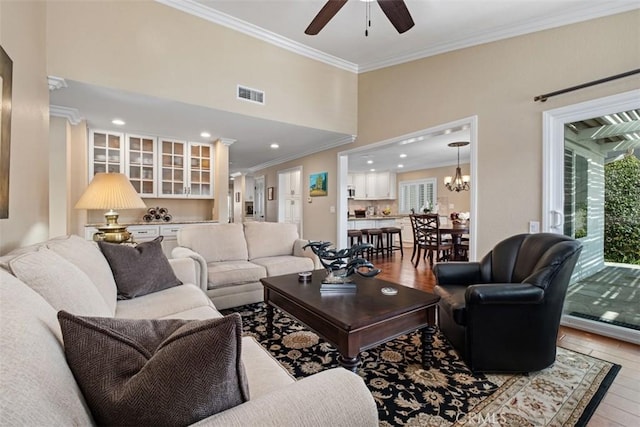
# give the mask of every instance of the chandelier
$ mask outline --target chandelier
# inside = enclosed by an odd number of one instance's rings
[[[444,184],[450,191],[454,191],[458,192],[463,191],[468,191],[470,188],[469,181],[470,183],[470,175],[461,175],[460,160],[460,155],[459,151],[461,147],[469,145],[469,142],[463,141],[458,142],[453,142],[448,144],[449,147],[457,147],[458,151],[458,159],[456,171],[454,177],[448,176],[444,177]]]

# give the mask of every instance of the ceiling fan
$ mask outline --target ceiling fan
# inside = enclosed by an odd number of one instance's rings
[[[403,0],[376,0],[386,16],[399,33],[403,33],[414,26],[414,22]],[[306,35],[317,35],[324,27],[337,13],[348,0],[328,0],[309,25],[305,31]]]

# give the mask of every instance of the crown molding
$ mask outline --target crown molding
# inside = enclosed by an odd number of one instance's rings
[[[67,87],[67,84],[64,78],[57,77],[53,76],[48,76],[48,82],[49,90],[51,91]]]
[[[303,56],[355,73],[362,73],[400,64],[460,49],[571,24],[634,10],[639,8],[638,3],[626,1],[591,3],[580,9],[576,3],[576,8],[570,12],[524,22],[520,22],[478,33],[462,39],[441,43],[425,49],[406,54],[364,64],[356,64],[328,54],[231,16],[207,7],[193,0],[155,0],[157,2],[256,38]]]
[[[570,12],[523,22],[517,22],[485,31],[476,33],[471,36],[457,40],[441,43],[425,49],[379,61],[359,65],[358,70],[361,73],[396,65],[448,52],[523,35],[559,27],[602,17],[630,11],[640,8],[637,2],[622,2],[618,4],[610,2],[595,4],[590,4],[581,9],[577,8]]]
[[[303,56],[320,61],[344,70],[356,73],[358,72],[358,65],[310,47],[254,25],[236,18],[232,16],[207,7],[193,0],[154,0],[157,2],[234,30],[248,35]]]
[[[287,162],[293,160],[300,159],[300,158],[340,146],[354,142],[357,136],[353,135],[350,135],[336,140],[328,144],[322,144],[311,150],[293,155],[272,160],[252,167],[247,169],[247,173],[254,173],[263,169]]]
[[[226,146],[230,146],[231,145],[237,141],[236,139],[222,138],[223,137],[217,139],[222,143],[222,144]]]
[[[80,113],[78,109],[54,105],[49,105],[49,112],[50,116],[60,117],[65,118],[69,121],[70,124],[74,125],[78,125],[84,119]]]

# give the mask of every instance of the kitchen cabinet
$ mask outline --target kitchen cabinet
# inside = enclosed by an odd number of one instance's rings
[[[180,229],[186,225],[191,224],[210,224],[213,222],[209,221],[210,222],[196,223],[155,223],[128,225],[127,229],[132,235],[133,242],[140,243],[153,240],[159,236],[163,236],[162,247],[166,256],[170,258],[172,249],[177,246],[177,234]],[[93,236],[98,230],[92,224],[85,226],[85,240],[93,240]]]
[[[138,193],[143,197],[155,197],[157,193],[156,166],[157,168],[157,153],[156,138],[147,136],[127,134],[125,138],[126,141],[125,150],[126,175],[128,176],[131,183]]]
[[[291,172],[285,173],[281,175],[281,183],[282,187],[280,190],[282,194],[286,197],[302,197],[301,180],[301,172],[298,170],[292,170]]]
[[[366,185],[367,181],[366,178],[366,174],[362,173],[358,173],[356,174],[352,174],[352,180],[355,192],[354,193],[354,199],[367,199],[367,192]]]
[[[161,152],[161,162],[159,197],[167,198],[213,198],[213,147],[209,144],[197,143],[164,138],[160,138],[158,142]]]
[[[116,172],[126,174],[135,189],[142,197],[151,198],[157,197],[168,198],[213,198],[213,181],[214,177],[213,164],[213,148],[212,144],[182,141],[156,137],[97,130],[91,130],[89,140],[89,181],[98,172]]]
[[[92,130],[89,135],[89,180],[91,180],[96,173],[122,173],[124,165],[124,134],[116,132],[97,130]]]
[[[348,229],[356,229],[375,228],[390,227],[397,226],[396,219],[390,218],[392,219],[352,219],[348,220]]]
[[[396,174],[388,171],[378,172],[356,173],[349,174],[349,180],[355,189],[354,200],[391,200],[396,199]]]

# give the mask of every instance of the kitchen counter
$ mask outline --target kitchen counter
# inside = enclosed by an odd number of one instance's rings
[[[349,216],[348,219],[349,221],[353,220],[358,221],[363,220],[361,221],[370,220],[376,220],[381,219],[379,220],[390,219],[401,219],[405,217],[407,215],[376,215],[372,216],[365,217],[359,218],[354,217],[356,216]]]
[[[128,222],[124,223],[120,222],[118,224],[126,227],[140,225],[161,225],[184,224],[189,224],[212,223],[218,223],[218,220],[173,220],[168,222],[162,221],[155,221],[147,222],[141,220],[137,222]],[[103,226],[107,223],[105,222],[101,223],[93,224],[86,224],[85,227],[98,227]]]

